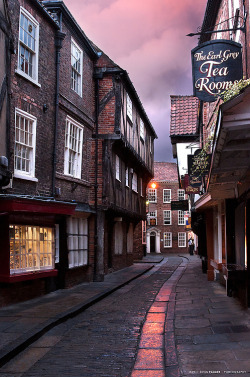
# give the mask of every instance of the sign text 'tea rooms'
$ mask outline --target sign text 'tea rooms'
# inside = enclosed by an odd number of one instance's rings
[[[212,40],[214,41],[207,42],[197,47],[192,50],[192,59],[193,81],[194,95],[200,99],[207,102],[211,102],[216,100],[218,94],[229,89],[235,82],[237,83],[242,77],[242,48],[240,44],[229,40]]]

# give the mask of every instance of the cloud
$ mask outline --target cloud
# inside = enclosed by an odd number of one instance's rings
[[[86,0],[82,1],[76,0],[64,0],[72,14],[89,38],[103,50],[113,60],[124,69],[128,71],[130,77],[157,133],[160,137],[156,143],[155,154],[156,160],[169,161],[173,158],[169,138],[170,108],[170,94],[192,94],[191,49],[197,45],[197,38],[185,37],[188,33],[195,32],[198,26],[202,24],[203,16],[207,0]]]

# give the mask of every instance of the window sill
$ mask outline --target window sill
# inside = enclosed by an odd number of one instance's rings
[[[22,71],[18,69],[17,70],[16,68],[15,73],[18,75],[26,79],[36,86],[40,88],[41,86],[42,85],[38,83],[38,81],[33,79]]]
[[[50,270],[31,272],[22,273],[10,275],[0,275],[0,282],[10,283],[14,283],[23,281],[32,280],[40,278],[44,278],[53,276],[57,276],[58,272],[57,270],[53,269],[54,270]]]
[[[27,180],[29,181],[38,182],[38,179],[34,177],[24,175],[20,173],[16,172],[15,172],[13,177],[19,179]]]

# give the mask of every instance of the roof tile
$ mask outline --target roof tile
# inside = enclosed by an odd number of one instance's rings
[[[197,133],[198,115],[198,105],[199,101],[198,98],[191,96],[176,96],[172,95],[174,96],[170,96],[171,100],[171,113],[170,132],[170,136],[187,135],[193,135]]]

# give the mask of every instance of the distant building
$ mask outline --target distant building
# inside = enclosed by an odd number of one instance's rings
[[[149,183],[147,189],[147,200],[148,206],[147,213],[146,236],[147,253],[155,252],[158,253],[186,253],[188,250],[188,232],[186,229],[187,222],[189,217],[189,212],[181,209],[173,210],[171,208],[171,202],[183,201],[186,200],[185,190],[179,188],[179,183],[176,163],[160,162],[154,162],[154,177]]]

